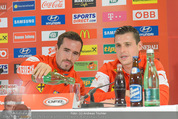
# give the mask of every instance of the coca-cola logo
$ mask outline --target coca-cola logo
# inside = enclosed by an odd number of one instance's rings
[[[41,0],[41,9],[60,9],[64,8],[65,5],[64,0]]]

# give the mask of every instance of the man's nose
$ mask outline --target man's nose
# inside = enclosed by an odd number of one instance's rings
[[[72,53],[68,53],[67,55],[67,59],[70,60],[72,59]]]
[[[123,47],[122,45],[121,50],[122,53],[126,51],[126,47],[124,45]]]

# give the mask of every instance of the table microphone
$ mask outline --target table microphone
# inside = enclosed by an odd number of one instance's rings
[[[83,101],[90,96],[90,104],[82,104],[82,108],[93,107],[103,107],[103,104],[101,103],[95,103],[94,100],[94,96],[93,95],[96,91],[96,90],[105,86],[113,84],[114,82],[100,86],[97,87],[90,90],[85,96],[81,97],[81,101]]]
[[[0,68],[0,75],[3,71],[3,68]]]

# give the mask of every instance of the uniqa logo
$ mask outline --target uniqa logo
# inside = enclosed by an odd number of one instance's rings
[[[52,22],[57,21],[59,20],[59,17],[55,15],[50,15],[52,16],[48,16],[47,19],[50,21],[54,21]]]
[[[28,48],[21,48],[20,51],[21,54],[28,54],[32,51]]]
[[[152,30],[153,29],[149,26],[144,26],[140,28],[140,31],[143,32],[151,32]]]
[[[63,97],[50,97],[52,98],[48,98],[43,101],[44,104],[48,106],[61,106],[67,104],[69,102],[67,98]]]

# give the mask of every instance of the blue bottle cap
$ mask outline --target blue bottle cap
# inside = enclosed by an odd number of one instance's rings
[[[138,56],[133,56],[133,58],[138,58]]]

